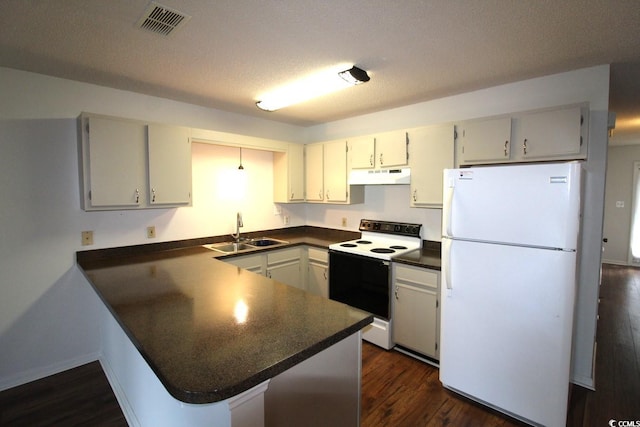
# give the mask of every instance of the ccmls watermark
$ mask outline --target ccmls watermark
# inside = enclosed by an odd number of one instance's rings
[[[619,420],[611,419],[608,424],[611,427],[640,427],[640,420]]]

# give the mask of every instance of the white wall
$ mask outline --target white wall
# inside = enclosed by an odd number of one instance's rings
[[[234,204],[217,196],[212,167],[236,169],[238,159],[238,149],[194,143],[194,206],[190,208],[135,211],[85,212],[80,209],[76,117],[83,111],[215,130],[281,140],[299,141],[303,131],[295,127],[143,95],[7,69],[0,68],[0,196],[3,201],[0,211],[0,390],[95,359],[99,351],[97,310],[100,304],[75,265],[75,251],[225,234],[232,230],[236,210],[243,209],[245,231],[282,227],[281,217],[273,215],[271,152],[244,150],[243,161],[249,179],[248,194],[252,201],[251,205]],[[286,208],[293,225],[304,224],[304,207]],[[93,230],[95,245],[88,247],[80,246],[81,230]],[[156,225],[157,239],[148,240],[144,232],[147,225]]]
[[[631,220],[633,199],[633,167],[634,161],[640,161],[640,134],[633,137],[626,138],[625,145],[610,145],[608,149],[608,157],[606,179],[605,204],[604,237],[609,240],[604,245],[603,261],[609,263],[627,265],[630,241]],[[622,207],[617,207],[616,202],[624,202]],[[615,135],[612,139],[612,143],[616,140]]]
[[[218,151],[194,146],[194,207],[188,208],[136,211],[84,212],[79,209],[79,198],[75,119],[81,111],[201,128],[293,142],[327,140],[381,131],[439,123],[589,101],[591,111],[607,111],[609,66],[602,66],[526,81],[325,124],[305,129],[143,95],[7,69],[0,67],[0,197],[3,201],[0,217],[0,390],[94,358],[99,346],[96,336],[98,303],[74,265],[74,252],[87,248],[80,246],[80,230],[95,230],[95,248],[149,243],[143,231],[148,224],[157,226],[158,241],[224,234],[231,231],[234,211],[242,207],[246,231],[276,227],[282,219],[273,213],[273,205],[263,199],[250,207],[224,202],[212,194],[207,199],[211,166],[222,164],[236,167],[233,149]],[[284,205],[283,209],[292,219],[291,225],[305,224],[339,228],[342,216],[348,219],[347,229],[356,230],[360,218],[393,219],[424,224],[424,238],[438,240],[440,233],[440,209],[409,209],[409,186],[368,187],[365,193],[366,204],[350,206],[320,205]],[[242,160],[268,175],[268,154],[247,151]],[[598,137],[589,144],[607,144]],[[590,277],[588,287],[594,284]]]

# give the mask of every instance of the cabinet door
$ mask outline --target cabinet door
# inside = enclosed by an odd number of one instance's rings
[[[87,117],[84,126],[84,131],[87,137],[89,180],[84,190],[91,192],[85,195],[89,200],[90,207],[104,208],[109,207],[137,207],[144,203],[144,198],[146,194],[146,179],[145,126],[141,123],[97,117]]]
[[[398,281],[395,285],[395,309],[393,322],[394,342],[431,357],[437,357],[437,328],[437,295],[435,290],[409,285]]]
[[[263,265],[264,261],[264,255],[258,254],[254,254],[252,255],[248,255],[226,258],[223,260],[228,263],[249,271],[259,274],[263,275],[264,273]]]
[[[462,123],[459,127],[461,149],[460,156],[460,164],[467,164],[486,163],[506,161],[510,160],[510,152],[511,130],[512,122],[510,117]]]
[[[288,151],[288,162],[289,172],[288,177],[290,201],[304,201],[304,146],[301,144],[289,144]]]
[[[351,168],[355,169],[364,168],[373,168],[375,165],[375,139],[372,137],[362,137],[360,138],[351,139],[348,141],[351,164]]]
[[[408,164],[407,147],[408,143],[406,131],[394,131],[376,135],[375,141],[377,166],[382,167],[404,166]]]
[[[440,284],[440,272],[424,268],[393,263],[393,288],[394,292],[393,305],[393,325],[394,339],[396,343],[431,357],[438,359],[439,355],[438,343],[440,326],[438,300]]]
[[[323,144],[310,144],[306,146],[305,165],[306,187],[305,196],[307,201],[324,201],[324,196],[323,175],[324,171],[323,166]]]
[[[411,207],[442,207],[443,172],[444,168],[454,168],[454,142],[455,130],[453,125],[444,125],[421,128],[409,131],[410,150],[409,163],[411,170]]]
[[[567,156],[579,154],[581,149],[581,130],[582,116],[580,107],[571,108],[523,115],[516,120],[516,131],[518,148],[523,158],[550,158]]]
[[[305,180],[304,173],[304,145],[300,144],[288,144],[287,152],[274,152],[274,202],[279,203],[300,202],[304,201]]]
[[[328,281],[328,266],[325,264],[310,260],[308,264],[308,276],[307,291],[313,294],[329,298]]]
[[[324,176],[325,198],[325,202],[346,202],[348,197],[347,191],[347,145],[346,141],[335,141],[333,142],[328,142],[324,144]]]
[[[149,188],[149,203],[153,205],[191,205],[191,187],[192,181],[191,164],[191,148],[189,128],[153,124],[148,126]]]
[[[300,267],[300,262],[297,260],[271,266],[267,268],[267,277],[288,285],[294,287],[305,290],[304,282],[301,280]]]

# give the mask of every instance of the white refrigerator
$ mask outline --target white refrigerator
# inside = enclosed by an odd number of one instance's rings
[[[565,426],[567,414],[574,308],[577,283],[576,276],[581,206],[580,202],[581,166],[580,162],[568,162],[450,169],[444,171],[443,191],[440,379],[445,387],[533,425]]]

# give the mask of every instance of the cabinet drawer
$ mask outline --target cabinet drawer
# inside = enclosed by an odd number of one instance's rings
[[[262,271],[262,255],[258,254],[254,255],[247,255],[243,256],[224,259],[224,261],[237,266],[241,268],[246,269],[252,271]]]
[[[326,250],[310,247],[308,249],[308,256],[309,260],[313,260],[319,262],[328,264],[328,253]]]
[[[401,281],[431,287],[437,289],[438,283],[439,273],[434,270],[398,264],[395,264],[395,279]]]
[[[276,251],[274,251],[267,253],[267,264],[270,265],[294,260],[298,261],[300,258],[300,248],[290,248],[292,249],[287,249]]]

